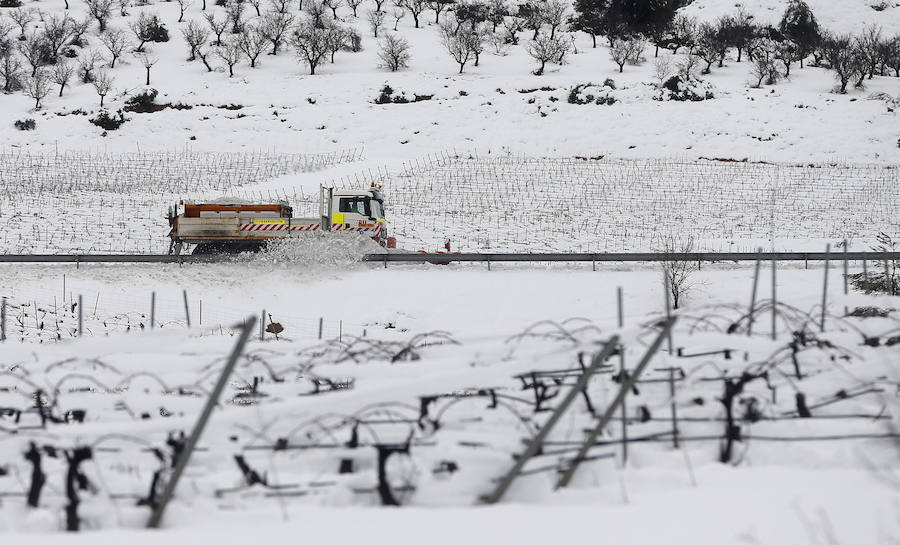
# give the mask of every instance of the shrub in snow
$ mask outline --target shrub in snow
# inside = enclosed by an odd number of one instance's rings
[[[714,99],[713,88],[709,83],[694,77],[686,78],[680,74],[670,77],[652,99],[662,101],[674,100],[675,101],[700,101]]]
[[[407,97],[406,93],[402,91],[397,92],[387,84],[380,90],[379,96],[373,101],[377,104],[401,104],[431,100],[434,95],[423,95],[413,94],[412,98]]]
[[[14,121],[14,127],[21,131],[25,131],[34,130],[36,127],[36,123],[34,119],[29,118],[27,119]]]
[[[0,0],[0,7],[5,8],[17,8],[22,6],[21,0]]]
[[[578,84],[571,89],[568,96],[568,102],[572,104],[586,105],[584,104],[610,105],[614,104],[617,100],[613,93],[615,90],[615,85],[612,79],[608,79],[601,85],[589,83]]]
[[[129,97],[126,101],[125,111],[140,113],[150,113],[159,110],[155,101],[158,95],[158,90],[151,88],[149,88]]]
[[[110,115],[107,110],[103,110],[95,117],[88,120],[93,124],[107,131],[116,130],[127,121],[122,111],[120,109],[116,114]]]

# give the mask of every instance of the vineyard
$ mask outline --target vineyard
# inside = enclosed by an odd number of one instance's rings
[[[743,162],[507,157],[441,154],[392,168],[366,167],[357,151],[332,155],[214,154],[4,156],[0,166],[0,217],[7,226],[1,237],[7,253],[111,252],[122,253],[163,253],[168,249],[166,210],[180,199],[210,199],[228,195],[256,201],[288,200],[298,216],[317,214],[317,190],[288,185],[273,190],[267,182],[276,177],[321,169],[321,184],[355,188],[374,182],[384,185],[391,231],[402,248],[435,250],[450,238],[454,249],[469,251],[570,251],[585,252],[660,251],[667,236],[693,237],[702,251],[752,251],[761,246],[781,250],[819,250],[826,242],[849,239],[856,249],[867,249],[879,232],[896,233],[900,225],[894,212],[900,205],[900,184],[896,167],[825,165],[792,166]],[[334,178],[326,167],[359,165],[359,174]]]
[[[409,332],[382,328],[323,340],[252,340],[242,349],[222,399],[182,481],[169,512],[178,525],[209,509],[294,512],[302,505],[472,506],[490,497],[527,445],[541,446],[516,475],[501,501],[547,498],[561,474],[577,464],[574,483],[614,502],[616,473],[626,466],[637,472],[664,471],[667,490],[699,487],[717,464],[744,470],[773,463],[786,467],[857,467],[861,462],[889,476],[896,473],[896,376],[889,366],[900,342],[900,324],[893,312],[867,318],[829,315],[820,329],[818,308],[807,310],[763,299],[750,309],[733,304],[705,306],[678,313],[669,335],[659,312],[611,330],[585,318],[538,322],[516,333],[471,339],[445,331]],[[242,325],[238,322],[221,335],[196,337],[179,328],[144,334],[122,332],[106,341],[81,344],[77,354],[63,347],[9,344],[0,376],[0,520],[7,529],[76,530],[142,527],[157,506],[195,419],[219,379]],[[602,415],[608,423],[595,440],[586,435]],[[544,433],[560,410],[562,424]],[[603,346],[619,347],[596,359]]]

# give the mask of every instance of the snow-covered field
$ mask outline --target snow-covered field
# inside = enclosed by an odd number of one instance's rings
[[[772,341],[768,273],[760,280],[758,314],[750,338],[745,328],[753,268],[708,267],[699,273],[673,336],[673,356],[664,344],[627,400],[629,448],[626,469],[622,469],[621,420],[616,418],[569,490],[554,492],[555,468],[564,467],[592,420],[581,397],[553,433],[543,455],[532,461],[500,507],[475,507],[550,413],[536,410],[530,372],[578,370],[578,353],[592,354],[614,332],[623,336],[626,364],[632,369],[655,336],[663,304],[658,272],[639,269],[590,271],[590,267],[470,266],[291,266],[281,263],[256,266],[251,277],[241,265],[20,267],[4,270],[2,290],[17,299],[45,300],[62,288],[84,296],[88,339],[20,343],[14,332],[4,350],[2,441],[1,523],[23,543],[48,539],[44,532],[64,527],[66,461],[61,450],[90,445],[94,457],[80,466],[90,485],[77,493],[85,539],[104,542],[156,540],[135,530],[145,523],[150,508],[134,504],[149,493],[152,475],[170,461],[169,433],[189,429],[236,338],[228,326],[256,312],[261,302],[285,330],[278,340],[253,336],[168,513],[165,540],[212,539],[227,543],[297,534],[320,543],[342,543],[356,540],[453,543],[465,537],[535,543],[602,532],[624,543],[814,543],[827,537],[838,543],[886,543],[898,534],[897,439],[894,432],[897,344],[886,346],[900,331],[895,311],[886,318],[841,318],[845,306],[896,307],[896,298],[844,294],[839,274],[832,271],[826,332],[819,331],[822,270],[787,267],[779,271],[778,339]],[[733,403],[740,434],[728,464],[721,463],[723,376],[767,372],[767,377],[750,381]],[[392,496],[404,505],[399,511],[378,509],[377,445],[407,445],[410,453],[393,454],[385,469]],[[21,456],[33,440],[41,449],[46,483],[38,510],[23,507],[32,467]],[[618,356],[610,369],[592,380],[587,394],[598,412],[616,395]],[[668,365],[682,368],[676,385],[679,449],[672,447]],[[193,313],[193,333],[184,329],[180,289],[188,290],[193,312],[203,299],[203,325]],[[553,407],[568,388],[539,372],[535,380],[549,388],[543,407]],[[132,329],[102,332],[101,322],[131,310]],[[31,393],[41,388],[49,419],[67,420],[42,427]],[[157,330],[151,333],[146,318],[150,289],[158,293]],[[248,485],[233,456],[237,455],[268,484]],[[615,286],[624,287],[624,329],[617,328]],[[813,418],[797,418],[797,393],[802,393]],[[318,317],[332,326],[317,339]],[[436,395],[423,418],[421,398]],[[85,410],[83,423],[72,422],[78,409]],[[878,336],[879,347],[862,344]]]
[[[621,386],[619,354],[588,385],[498,506],[480,505],[581,374],[582,365],[613,335],[621,335],[625,368],[632,370],[658,333],[665,308],[661,275],[655,266],[573,265],[383,265],[358,262],[370,248],[359,240],[314,238],[245,260],[203,265],[0,265],[0,295],[6,299],[6,342],[0,344],[0,538],[5,543],[238,543],[295,540],[314,543],[562,543],[600,540],[626,544],[886,544],[900,541],[900,450],[897,360],[900,355],[900,297],[844,292],[840,266],[832,265],[822,332],[822,265],[780,264],[774,310],[770,274],[764,270],[750,322],[753,265],[706,265],[694,274],[671,340],[654,356],[637,387],[614,417],[569,487],[554,491],[555,480]],[[432,11],[414,28],[408,14],[397,29],[412,45],[410,68],[393,74],[378,66],[376,43],[365,21],[341,6],[338,15],[364,35],[361,53],[340,52],[311,76],[289,47],[229,73],[212,57],[213,73],[188,57],[179,29],[201,17],[200,1],[189,5],[180,24],[178,2],[157,1],[112,18],[110,27],[123,29],[141,13],[156,13],[169,29],[171,42],[149,44],[157,102],[179,107],[129,114],[123,127],[105,132],[87,121],[100,110],[94,86],[75,82],[37,111],[22,93],[0,94],[0,252],[165,252],[166,210],[178,200],[232,196],[261,200],[288,199],[298,215],[310,213],[319,186],[385,185],[391,233],[406,250],[436,250],[449,237],[454,251],[627,251],[659,249],[662,237],[693,235],[702,250],[819,250],[847,239],[852,250],[868,249],[877,233],[898,234],[899,78],[877,76],[845,95],[834,93],[834,75],[818,67],[797,68],[779,85],[750,88],[748,63],[729,58],[705,77],[715,98],[694,103],[660,100],[652,59],[619,73],[604,42],[575,33],[576,53],[538,77],[523,44],[500,54],[487,51],[461,74],[441,43]],[[253,333],[157,533],[143,530],[160,486],[169,475],[182,432],[188,433],[237,338],[238,324],[263,312],[280,333]],[[900,6],[859,0],[810,0],[823,29],[854,33],[875,22],[889,35],[900,32]],[[104,103],[113,112],[144,87],[144,67],[128,53],[109,71],[115,86]],[[573,86],[614,79],[613,104],[570,104]],[[737,7],[726,0],[696,0],[682,11],[709,22]],[[741,4],[761,23],[777,23],[786,1],[755,0]],[[25,506],[37,458],[46,477],[35,508]],[[374,104],[385,84],[419,102]],[[65,534],[67,505],[75,495],[80,534]],[[80,54],[103,49],[94,25]],[[63,13],[63,0],[40,0],[43,14]],[[616,287],[624,289],[624,326],[618,327]],[[35,131],[18,131],[13,121],[35,118]],[[73,0],[67,13],[81,19],[86,6]],[[76,469],[69,459],[89,455]]]

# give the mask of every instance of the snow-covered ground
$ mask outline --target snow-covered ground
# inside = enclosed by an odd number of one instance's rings
[[[761,275],[752,334],[747,334],[753,265],[707,265],[694,273],[672,340],[654,358],[627,402],[628,462],[618,412],[570,489],[554,491],[556,469],[567,467],[578,443],[620,388],[617,355],[575,403],[498,507],[479,505],[550,413],[536,408],[536,393],[547,387],[540,407],[555,407],[579,371],[579,354],[591,355],[614,333],[622,336],[626,368],[633,369],[658,331],[664,300],[660,271],[650,266],[530,265],[383,265],[359,263],[360,241],[309,239],[296,253],[284,248],[245,261],[200,265],[0,265],[0,294],[7,299],[7,342],[0,344],[0,534],[4,543],[240,543],[291,539],[319,543],[537,543],[601,540],[627,544],[711,544],[896,543],[900,534],[900,465],[897,429],[898,297],[843,293],[840,265],[831,269],[825,331],[820,331],[823,270],[819,264],[780,264],[774,341],[769,272]],[[139,114],[107,133],[88,122],[100,105],[92,85],[75,83],[37,112],[21,93],[0,95],[0,252],[165,252],[167,208],[182,198],[286,199],[305,214],[320,185],[385,185],[392,232],[406,250],[435,250],[449,237],[455,251],[609,251],[659,249],[661,237],[693,235],[704,250],[813,249],[849,239],[851,250],[866,250],[880,230],[897,235],[899,122],[889,99],[900,95],[900,79],[877,76],[845,95],[835,94],[832,74],[807,65],[776,86],[749,88],[749,64],[730,59],[706,77],[715,98],[699,102],[658,101],[652,60],[619,73],[602,38],[595,50],[586,35],[575,35],[578,52],[538,77],[522,44],[501,55],[487,52],[461,75],[442,46],[430,11],[416,30],[407,14],[397,29],[412,45],[411,67],[395,74],[377,67],[376,44],[365,23],[341,7],[338,14],[365,37],[361,53],[340,52],[312,77],[291,51],[262,56],[258,69],[239,63],[234,77],[189,61],[179,30],[202,13],[196,1],[179,24],[177,2],[129,7],[130,17],[154,12],[167,24],[172,41],[147,46],[159,59],[150,76],[160,102],[190,106]],[[161,532],[143,531],[154,472],[168,475],[177,433],[189,431],[235,340],[237,323],[263,312],[284,331],[252,337],[171,504]],[[857,32],[875,22],[889,35],[900,32],[900,7],[868,1],[810,0],[822,27],[834,32]],[[88,446],[77,513],[84,533],[65,536],[67,456]],[[114,111],[144,86],[144,68],[127,54],[110,71],[116,82],[105,103]],[[570,104],[567,99],[574,85],[615,80],[615,104]],[[723,464],[725,383],[743,376],[749,381],[733,401],[736,443]],[[37,509],[24,507],[34,467],[24,456],[33,441],[47,477]],[[706,21],[735,10],[733,1],[696,0],[683,11]],[[403,507],[379,508],[378,448],[400,447],[385,463],[386,489]],[[786,1],[756,0],[741,4],[763,24],[778,21]],[[432,95],[430,100],[404,104],[374,104],[385,83],[407,95]],[[844,316],[860,306],[884,310],[886,317]],[[62,13],[63,0],[40,0],[43,13]],[[617,326],[616,287],[624,293],[624,327]],[[670,396],[667,365],[683,369]],[[32,117],[37,130],[17,131],[12,122]],[[671,406],[677,409],[679,446],[673,446]],[[81,53],[101,48],[95,27]],[[81,18],[86,6],[72,1],[69,14]],[[110,26],[125,29],[127,21],[116,15]]]
[[[659,272],[643,268],[572,266],[398,266],[257,262],[251,269],[242,264],[166,266],[6,266],[0,286],[17,303],[30,300],[42,306],[64,288],[85,304],[86,338],[27,336],[22,344],[14,325],[3,353],[0,406],[23,411],[1,417],[0,524],[20,543],[40,542],[64,525],[66,463],[60,454],[41,457],[47,477],[39,510],[23,507],[32,466],[21,457],[30,442],[62,449],[91,445],[94,457],[80,466],[91,485],[80,491],[79,516],[87,533],[65,541],[156,543],[200,539],[231,543],[299,535],[318,543],[432,541],[436,543],[497,539],[520,543],[569,540],[599,533],[623,543],[869,543],[887,543],[900,533],[895,513],[900,494],[894,426],[897,344],[885,345],[900,329],[895,310],[886,318],[842,318],[845,307],[896,308],[897,298],[844,293],[839,269],[831,271],[826,332],[818,331],[823,269],[785,266],[778,273],[778,339],[770,340],[769,273],[760,276],[758,313],[752,337],[746,331],[753,267],[708,266],[696,273],[673,337],[673,356],[664,344],[642,377],[654,381],[668,378],[667,366],[682,367],[686,376],[676,384],[680,445],[672,448],[668,381],[642,383],[628,398],[629,438],[645,438],[629,445],[627,468],[622,470],[620,419],[614,420],[594,454],[602,458],[584,465],[571,489],[553,492],[554,468],[563,466],[593,420],[580,397],[549,439],[555,444],[525,468],[540,471],[520,478],[499,507],[477,507],[549,412],[534,412],[535,393],[514,375],[578,368],[578,353],[592,353],[614,332],[623,335],[626,365],[632,369],[656,334],[664,303]],[[148,494],[153,473],[169,460],[168,433],[189,429],[236,338],[229,327],[263,307],[285,328],[279,338],[252,339],[170,508],[162,534],[140,532],[150,510],[134,502]],[[767,370],[769,378],[751,381],[733,403],[742,435],[728,464],[719,461],[724,426],[721,377]],[[404,507],[378,509],[376,445],[403,445],[410,440],[410,455],[396,454],[386,467],[391,491]],[[40,387],[53,418],[84,408],[84,423],[50,423],[42,430],[30,395]],[[587,393],[597,410],[611,401],[619,386],[609,371],[593,379]],[[238,455],[269,484],[247,487],[233,455]],[[616,328],[616,286],[624,287],[624,329]],[[157,292],[157,331],[149,332],[149,291]],[[194,328],[185,330],[181,289],[188,292]],[[803,393],[813,418],[796,418],[797,393]],[[132,321],[128,332],[103,324],[127,314]],[[421,397],[438,396],[420,421]],[[550,408],[566,392],[550,385]],[[34,320],[32,306],[8,314]],[[74,313],[64,310],[62,331],[72,327]],[[352,460],[352,473],[338,472],[342,460]],[[321,341],[316,337],[320,316],[327,326]],[[54,319],[47,312],[40,319],[49,330]],[[878,336],[879,346],[864,346],[864,339]],[[203,299],[203,324],[194,313]],[[791,360],[794,346],[802,380]],[[500,402],[493,410],[488,388]],[[281,439],[291,448],[272,450]],[[147,449],[160,448],[163,462]],[[780,443],[780,436],[806,439]]]
[[[408,15],[399,22],[398,32],[412,44],[410,68],[394,74],[378,67],[377,45],[363,15],[373,4],[364,3],[356,20],[345,5],[337,14],[361,32],[364,50],[358,53],[340,52],[312,76],[288,47],[277,56],[263,55],[258,69],[241,62],[233,78],[220,66],[210,74],[199,61],[189,62],[180,30],[192,19],[204,24],[199,1],[188,7],[183,23],[177,23],[179,7],[174,1],[131,7],[129,21],[142,12],[157,14],[169,29],[170,41],[145,46],[160,60],[151,70],[151,86],[161,92],[157,102],[188,104],[192,109],[167,109],[151,114],[126,114],[131,120],[115,131],[104,132],[73,111],[97,112],[100,101],[91,85],[75,83],[61,97],[49,96],[43,111],[30,112],[34,102],[20,93],[0,96],[0,136],[5,147],[35,151],[69,150],[134,151],[236,151],[305,153],[361,148],[375,161],[409,160],[434,152],[475,149],[482,155],[510,152],[541,156],[591,156],[688,158],[707,157],[795,162],[895,163],[900,155],[897,115],[882,100],[868,100],[876,94],[900,95],[900,79],[880,76],[866,82],[866,88],[843,95],[832,94],[833,74],[818,68],[794,68],[789,79],[778,85],[749,89],[749,63],[730,60],[704,78],[713,85],[716,98],[707,104],[652,101],[654,76],[652,47],[646,53],[649,62],[619,72],[601,38],[595,50],[586,34],[574,34],[578,51],[561,67],[551,67],[543,77],[530,74],[536,66],[524,49],[531,34],[522,32],[522,43],[501,56],[486,50],[477,68],[470,63],[463,76],[442,45],[432,11],[426,12],[417,30]],[[892,6],[877,12],[861,0],[841,2],[821,0],[810,3],[823,28],[836,32],[860,32],[865,24],[879,24],[886,37],[900,32],[900,8]],[[115,77],[114,91],[105,101],[110,110],[121,108],[126,97],[144,88],[144,67],[127,53],[110,73]],[[609,106],[567,104],[566,99],[573,85],[602,81],[613,78],[624,98]],[[704,21],[737,9],[726,0],[699,0],[684,9]],[[433,99],[410,104],[373,104],[384,84],[410,95],[433,95]],[[787,1],[767,0],[743,4],[764,23],[779,19]],[[24,132],[14,129],[12,121],[28,117],[37,120],[37,130]],[[62,12],[62,0],[41,1],[44,12]],[[103,50],[94,27],[86,36],[90,49]],[[81,2],[71,2],[70,15],[80,18],[86,9]],[[128,30],[124,19],[115,15],[109,27]],[[224,16],[224,9],[209,2],[208,11]],[[221,108],[239,104],[239,111]]]

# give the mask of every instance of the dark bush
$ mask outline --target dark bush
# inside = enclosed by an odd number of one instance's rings
[[[150,113],[159,110],[158,106],[155,101],[158,95],[158,91],[156,89],[150,88],[128,98],[126,101],[125,111],[139,113]]]
[[[373,101],[377,104],[387,104],[392,102],[392,97],[394,90],[390,86],[386,84],[380,91],[380,95]]]
[[[414,102],[419,102],[433,99],[433,95],[423,95],[413,94],[413,98],[409,99],[406,95],[401,92],[396,94],[393,88],[386,84],[380,91],[380,95],[373,101],[377,104],[388,104],[392,103],[397,104],[404,104]]]
[[[617,99],[609,92],[615,90],[615,82],[611,79],[607,78],[602,85],[587,83],[579,84],[573,87],[570,91],[567,99],[568,103],[582,105],[588,104],[611,105],[615,103]]]
[[[169,36],[168,31],[164,24],[160,21],[156,15],[152,15],[148,27],[148,41],[155,42],[169,42]]]
[[[107,110],[102,110],[96,117],[89,120],[93,124],[107,131],[116,130],[127,121],[121,109],[116,114],[110,115]]]
[[[19,0],[0,0],[0,8],[17,8],[22,6],[22,2]]]
[[[21,131],[28,131],[36,129],[36,123],[34,119],[29,118],[22,120],[18,120],[14,122],[14,126]]]
[[[76,58],[80,55],[79,54],[77,50],[71,47],[64,49],[63,55],[68,58]]]

